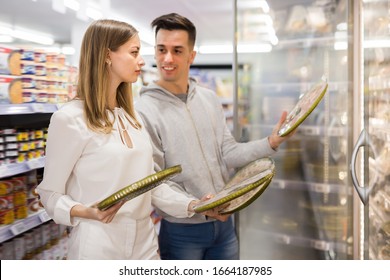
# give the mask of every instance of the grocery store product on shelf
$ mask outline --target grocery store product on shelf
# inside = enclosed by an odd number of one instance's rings
[[[24,219],[30,215],[35,214],[43,208],[39,206],[37,195],[33,191],[37,184],[36,174],[35,170],[23,174],[12,176],[12,177],[0,179],[0,225],[5,225],[12,224],[17,221]]]
[[[0,103],[9,104],[32,103],[50,103],[54,104],[66,102],[74,96],[74,85],[76,82],[77,68],[66,64],[65,55],[37,49],[18,49],[4,48],[0,47]],[[12,60],[12,66],[18,70],[12,70],[9,65],[8,59]]]
[[[21,75],[21,71],[20,62],[21,57],[20,50],[16,48],[15,49],[7,47],[4,47],[0,46],[0,74],[11,75],[17,75],[15,76]]]
[[[22,93],[22,82],[21,78],[17,76],[5,75],[0,75],[0,104],[19,104],[23,102]]]
[[[7,241],[0,244],[0,260],[57,260],[66,259],[67,249],[67,242],[68,234],[66,226],[56,224],[52,221],[48,221],[21,234]]]
[[[0,165],[8,165],[12,164],[28,162],[34,159],[42,158],[44,155],[45,142],[44,135],[46,128],[27,129],[17,128],[4,128],[0,130],[0,138],[2,141],[1,147],[2,151],[0,151],[4,156],[2,161]]]

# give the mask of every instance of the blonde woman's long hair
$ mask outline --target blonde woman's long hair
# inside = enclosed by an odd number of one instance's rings
[[[99,132],[107,133],[111,132],[113,125],[109,117],[108,99],[109,81],[109,66],[106,62],[108,50],[115,52],[121,46],[139,32],[134,27],[129,24],[124,22],[106,19],[94,21],[85,32],[83,39],[80,52],[79,71],[76,98],[80,99],[84,101],[84,111],[88,127],[93,130]],[[133,120],[138,127],[142,127],[136,117],[133,100],[132,87],[129,83],[122,82],[118,87],[116,97],[118,105],[124,109]]]

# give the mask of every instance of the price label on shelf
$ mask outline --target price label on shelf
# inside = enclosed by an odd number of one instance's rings
[[[284,244],[290,244],[290,237],[286,235],[278,235],[276,238],[277,242]]]
[[[28,230],[26,226],[23,222],[18,222],[20,223],[17,223],[11,226],[10,229],[13,235],[14,234],[15,236],[20,234],[26,231],[27,230]]]
[[[330,192],[330,186],[327,184],[316,184],[313,186],[313,190],[318,193],[322,193],[326,194]]]
[[[33,112],[37,113],[41,113],[46,112],[45,107],[43,103],[31,103],[31,108]]]
[[[42,223],[46,222],[46,221],[50,220],[50,218],[46,211],[43,211],[43,212],[39,214],[39,218]]]
[[[312,243],[312,247],[318,250],[327,251],[329,251],[330,247],[329,243],[325,241],[319,240],[313,240]]]
[[[0,178],[8,176],[7,175],[8,169],[6,165],[0,165]]]
[[[42,165],[39,159],[30,159],[32,160],[28,160],[27,163],[28,168],[32,170],[32,169],[36,169],[42,167]]]

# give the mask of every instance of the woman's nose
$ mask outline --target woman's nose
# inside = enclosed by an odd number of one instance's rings
[[[141,57],[138,63],[140,67],[143,67],[145,64],[145,62],[143,58]]]

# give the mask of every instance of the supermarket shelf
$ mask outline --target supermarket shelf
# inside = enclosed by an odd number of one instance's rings
[[[390,124],[386,122],[386,120],[374,118],[370,118],[369,121],[369,130],[370,134],[371,134],[382,140],[386,142],[390,141]]]
[[[58,104],[40,103],[24,103],[22,104],[0,104],[0,115],[12,115],[25,114],[46,113],[52,113],[58,110],[59,106]]]
[[[269,92],[277,93],[285,91],[292,92],[304,92],[308,90],[314,85],[315,85],[315,82],[309,83],[310,82],[306,83],[275,83],[253,84],[252,87],[256,90],[266,90]],[[348,87],[349,83],[347,82],[329,82],[328,88],[328,92],[342,90],[346,90]]]
[[[8,177],[11,176],[27,172],[36,169],[44,167],[45,157],[41,157],[41,158],[34,159],[27,161],[23,163],[17,163],[6,165],[0,165],[0,178]]]
[[[224,105],[233,105],[233,98],[231,98],[221,97],[219,98],[221,103]]]
[[[50,220],[50,218],[47,214],[45,210],[42,209],[42,210],[34,214],[33,214],[22,220],[17,221],[12,224],[3,226],[0,227],[0,243],[1,243],[17,236],[37,226]]]
[[[339,193],[341,188],[345,187],[344,185],[330,184],[319,183],[307,182],[297,181],[287,180],[277,179],[273,179],[271,185],[272,188],[279,189],[284,190],[282,189],[297,190],[307,190],[312,192],[323,193]],[[353,192],[352,192],[350,188],[348,190],[348,194],[352,195]]]
[[[345,135],[346,127],[327,127],[312,125],[306,125],[303,123],[296,129],[305,136],[324,136],[326,132],[327,137],[328,136],[338,137],[342,137]],[[256,125],[251,124],[244,126],[250,131],[256,131],[264,129],[267,129],[271,130],[274,128],[275,124],[267,125]]]
[[[333,252],[350,254],[348,246],[344,243],[330,242],[323,240],[307,238],[300,236],[296,236],[284,234],[273,232],[269,232],[261,230],[256,230],[257,234],[261,234],[267,236],[267,238],[276,242],[280,244],[291,245],[302,247],[310,248],[326,252],[332,251]]]

